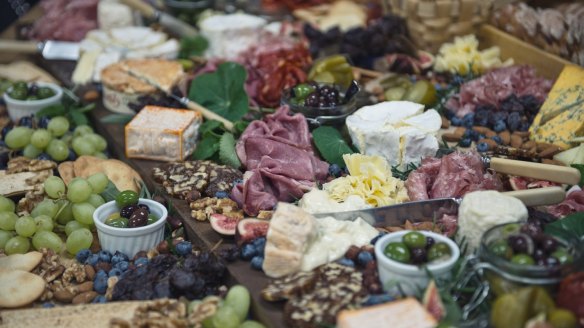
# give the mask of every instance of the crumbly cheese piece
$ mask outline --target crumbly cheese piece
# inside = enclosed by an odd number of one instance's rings
[[[405,187],[404,182],[396,178],[392,177],[391,171],[387,163],[382,157],[376,156],[369,156],[358,154],[344,154],[343,158],[349,170],[350,175],[335,179],[323,185],[323,189],[328,192],[331,198],[339,202],[346,201],[350,195],[356,195],[364,199],[367,204],[374,207],[390,205],[404,202],[408,200],[407,190]]]
[[[209,46],[205,54],[206,58],[222,58],[230,60],[235,59],[240,53],[259,41],[262,29],[268,22],[263,18],[246,14],[238,13],[237,14],[221,15],[215,15],[202,20],[200,24],[201,34],[209,40]]]
[[[153,106],[146,106],[125,127],[126,155],[129,158],[141,158],[166,161],[183,161],[195,150],[199,127],[202,122],[202,117],[200,113],[189,110],[176,109]]]
[[[97,59],[101,52],[99,50],[95,51],[90,51],[82,53],[78,61],[74,71],[72,75],[72,81],[76,84],[84,84],[89,83],[92,79],[95,63]]]
[[[332,199],[329,193],[323,190],[313,188],[312,190],[304,194],[297,205],[311,214],[322,213],[327,213],[342,212],[363,209],[372,207],[361,197],[356,195],[349,195],[343,202],[339,202]]]
[[[500,58],[500,49],[497,47],[493,47],[480,51],[478,49],[478,41],[475,35],[470,35],[459,37],[455,37],[454,42],[450,43],[446,43],[442,45],[436,58],[434,69],[439,72],[448,72],[464,75],[469,73],[471,67],[474,74],[481,74],[492,68],[507,66],[514,64],[512,59],[502,62]]]
[[[424,112],[424,105],[406,101],[391,101],[363,107],[347,118],[346,123],[354,145],[359,149],[362,154],[382,156],[391,166],[405,167],[409,163],[419,163],[423,157],[433,156],[438,149],[438,141],[436,137],[441,125],[441,119],[438,113],[432,109]]]
[[[414,298],[406,298],[404,299],[378,305],[357,309],[341,311],[337,317],[337,328],[359,328],[363,327],[372,328],[384,328],[388,327],[397,328],[428,328],[435,327],[438,323],[432,315]]]
[[[97,15],[98,25],[100,29],[107,30],[113,28],[130,26],[134,25],[134,20],[132,14],[132,10],[127,6],[118,2],[109,0],[103,0],[99,1],[97,9]]]
[[[505,195],[496,191],[488,190],[490,191],[477,191],[466,194],[459,208],[458,215],[458,236],[466,241],[468,246],[468,252],[472,253],[479,247],[481,237],[487,230],[496,225],[512,222],[526,221],[528,217],[528,212],[526,207],[519,199]]]
[[[551,143],[567,149],[577,145],[574,139],[584,136],[584,68],[573,65],[566,65],[551,90],[546,100],[534,120],[530,129],[530,139],[539,142]]]

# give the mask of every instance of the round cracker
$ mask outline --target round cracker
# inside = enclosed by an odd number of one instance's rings
[[[118,190],[122,191],[127,190],[131,190],[139,192],[139,185],[135,182],[142,180],[139,174],[127,164],[121,161],[114,159],[110,159],[101,163],[101,167],[103,171],[117,188]]]
[[[84,155],[79,157],[75,160],[73,165],[75,177],[87,177],[98,172],[102,172],[101,165],[105,160],[97,157]]]
[[[29,272],[35,268],[41,261],[43,256],[40,252],[33,251],[25,254],[14,254],[4,257],[0,257],[0,269],[5,270],[20,270]]]
[[[41,296],[45,289],[45,280],[37,275],[21,270],[13,270],[11,271],[0,271],[0,307],[13,308],[24,306],[33,302]]]

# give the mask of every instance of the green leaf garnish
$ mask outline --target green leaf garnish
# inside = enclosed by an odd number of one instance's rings
[[[563,240],[567,242],[576,244],[584,241],[584,212],[579,212],[567,216],[552,223],[546,225],[544,229],[546,233]]]
[[[202,138],[198,144],[193,154],[193,159],[198,160],[203,160],[211,158],[219,149],[219,137],[213,136],[214,135],[209,135]]]
[[[180,39],[180,48],[179,52],[178,57],[182,59],[187,59],[194,56],[202,56],[206,49],[208,48],[209,44],[208,40],[204,36],[199,35],[192,37],[184,37]]]
[[[115,200],[116,197],[120,192],[114,184],[110,180],[104,191],[101,194],[106,203],[110,201]]]
[[[195,78],[192,82],[189,91],[189,98],[203,106],[231,121],[236,121],[242,118],[249,110],[247,93],[244,88],[244,84],[248,74],[242,65],[232,62],[226,62],[221,64],[215,72],[203,74]]]
[[[317,148],[324,159],[331,164],[336,164],[342,167],[346,166],[342,157],[345,154],[351,154],[356,152],[347,144],[338,130],[332,127],[326,126],[320,126],[312,132],[314,141]]]
[[[237,169],[242,165],[236,153],[235,148],[235,140],[233,134],[226,132],[221,137],[219,143],[219,157],[222,163],[223,163]]]
[[[578,169],[580,172],[580,176],[581,174],[580,182],[577,184],[580,186],[584,186],[584,164],[571,164],[571,167]]]

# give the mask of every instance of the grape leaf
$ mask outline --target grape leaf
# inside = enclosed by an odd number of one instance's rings
[[[324,159],[331,164],[336,164],[344,168],[345,164],[342,155],[355,153],[355,151],[347,144],[338,130],[332,127],[326,126],[321,126],[312,132],[314,141],[317,148]]]
[[[201,139],[196,148],[193,154],[193,159],[200,160],[208,159],[212,157],[219,149],[219,137],[211,135],[207,135]]]
[[[244,84],[248,74],[242,65],[232,62],[226,62],[219,65],[215,72],[202,74],[194,79],[191,84],[189,91],[189,98],[203,106],[231,121],[236,121],[242,118],[249,110],[247,93],[244,88]]]
[[[242,165],[236,153],[235,148],[235,140],[233,134],[226,132],[221,137],[219,143],[219,155],[221,162],[232,167],[237,169]]]

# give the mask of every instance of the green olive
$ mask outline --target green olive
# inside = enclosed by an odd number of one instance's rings
[[[425,248],[427,243],[426,236],[419,232],[415,231],[411,231],[406,234],[401,238],[403,238],[403,242],[407,247],[411,249],[414,248]]]
[[[441,242],[433,245],[428,251],[427,257],[429,262],[442,258],[445,258],[450,256],[452,252],[451,248],[445,243]]]
[[[489,250],[495,254],[497,256],[509,260],[511,259],[513,255],[513,251],[511,247],[509,246],[505,240],[499,240],[489,246]]]
[[[387,245],[384,251],[384,254],[391,259],[400,262],[405,263],[409,263],[410,259],[410,252],[407,246],[402,242],[392,242]]]
[[[147,220],[147,225],[149,225],[155,223],[157,220],[158,222],[158,217],[153,214],[149,214]]]
[[[18,81],[13,84],[13,88],[16,89],[28,89],[28,86],[26,82],[22,81]]]
[[[55,95],[55,91],[48,87],[40,87],[37,92],[37,95],[39,99],[44,99],[49,98]]]
[[[108,217],[104,223],[109,226],[115,227],[118,228],[127,228],[128,226],[128,219],[125,218],[120,216],[117,212]]]
[[[568,251],[562,248],[559,248],[550,255],[555,258],[559,261],[560,265],[572,263],[573,261],[573,257],[568,252]]]
[[[10,97],[17,100],[24,100],[27,98],[28,94],[27,90],[25,89],[17,88],[13,88],[13,89],[9,94]]]
[[[117,206],[121,208],[130,205],[134,205],[138,203],[139,197],[137,193],[131,190],[126,190],[121,192],[117,195],[115,199]]]
[[[517,254],[512,257],[510,261],[513,263],[521,265],[534,265],[535,263],[534,259],[530,256],[526,254]]]
[[[295,97],[301,99],[305,99],[310,93],[314,92],[315,88],[315,87],[306,83],[302,83],[294,87],[294,91]]]

